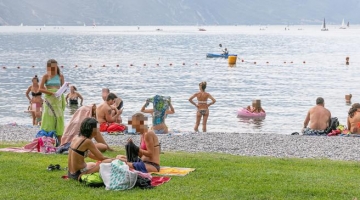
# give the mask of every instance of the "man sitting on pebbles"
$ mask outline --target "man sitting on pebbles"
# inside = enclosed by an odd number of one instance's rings
[[[96,112],[97,120],[100,124],[100,132],[121,132],[125,130],[126,130],[126,126],[123,125],[116,122],[118,118],[121,113],[121,111],[117,110],[117,108],[113,106],[117,97],[114,93],[109,93],[105,101],[96,108]],[[115,110],[116,114],[112,116],[112,111]]]
[[[304,126],[303,133],[305,135],[322,135],[327,134],[326,131],[327,127],[330,125],[331,119],[331,114],[329,110],[324,107],[324,100],[321,96],[316,99],[316,106],[312,107],[308,112],[304,122]],[[308,128],[309,121],[310,123],[309,127]]]

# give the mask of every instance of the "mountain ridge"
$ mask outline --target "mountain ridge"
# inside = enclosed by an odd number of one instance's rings
[[[94,20],[97,25],[131,25],[135,26],[140,25],[272,25],[321,24],[325,17],[328,24],[340,24],[343,18],[351,24],[360,24],[360,0],[347,0],[345,4],[342,0],[324,0],[320,1],[304,0],[300,2],[297,0],[279,0],[275,1],[255,0],[250,1],[244,0],[138,0],[125,1],[105,0],[64,0],[60,1],[52,0],[0,0],[0,25],[19,25],[22,23],[25,25],[81,25],[85,24],[92,25]]]

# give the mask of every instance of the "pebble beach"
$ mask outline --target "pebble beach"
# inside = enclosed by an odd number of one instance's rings
[[[162,152],[171,151],[181,151],[194,153],[199,152],[211,152],[222,153],[245,156],[267,156],[281,158],[309,158],[339,160],[360,161],[360,154],[358,154],[358,144],[360,141],[360,137],[354,137],[332,136],[334,137],[320,136],[286,135],[278,134],[265,134],[225,133],[217,132],[197,133],[186,132],[182,133],[172,133],[158,136],[161,146]],[[25,126],[0,125],[0,135],[1,143],[29,142],[33,140],[36,134],[39,130],[39,127]],[[111,147],[123,147],[129,137],[132,137],[135,144],[139,144],[140,140],[139,135],[113,135],[103,134],[104,138]]]

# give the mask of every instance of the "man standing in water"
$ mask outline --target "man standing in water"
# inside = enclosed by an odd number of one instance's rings
[[[324,107],[324,100],[321,96],[316,99],[316,106],[312,107],[308,112],[304,122],[304,126],[303,133],[305,135],[321,135],[326,134],[326,130],[330,124],[331,120],[331,114],[329,110]],[[310,123],[309,127],[308,128],[309,121]]]

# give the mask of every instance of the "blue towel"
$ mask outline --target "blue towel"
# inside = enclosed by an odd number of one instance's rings
[[[147,102],[145,106],[146,107],[148,106],[150,102],[153,103],[153,111],[154,109],[153,118],[153,126],[163,123],[164,120],[166,116],[166,110],[168,110],[169,106],[169,102],[171,101],[171,97],[167,96],[165,96],[155,95],[154,97],[150,98],[147,99]]]

